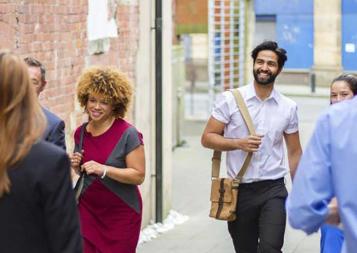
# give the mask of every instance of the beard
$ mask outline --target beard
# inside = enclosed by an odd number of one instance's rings
[[[267,72],[268,76],[267,78],[260,78],[259,75],[262,71],[257,70],[253,70],[253,75],[256,82],[257,83],[261,85],[267,85],[274,82],[278,74],[274,74],[270,72]]]

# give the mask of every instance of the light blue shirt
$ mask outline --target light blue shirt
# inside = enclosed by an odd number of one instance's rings
[[[328,205],[332,197],[336,196],[338,201],[340,215],[344,229],[345,241],[342,252],[347,253],[356,252],[357,248],[357,96],[354,99],[342,102],[332,106],[324,113],[320,116],[315,130],[308,146],[302,157],[295,176],[292,189],[287,201],[287,208],[289,221],[292,227],[303,230],[309,234],[318,230],[324,221],[328,213]]]

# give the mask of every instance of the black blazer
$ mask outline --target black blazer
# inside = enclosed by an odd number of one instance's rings
[[[61,149],[45,141],[41,141],[34,145],[27,156],[16,166],[8,170],[8,172],[11,183],[10,193],[0,198],[0,252],[9,253],[81,253],[82,249],[78,217],[70,176],[70,162],[65,152]]]
[[[64,133],[65,125],[63,120],[62,120],[53,113],[48,110],[44,108],[43,107],[43,111],[46,117],[47,121],[47,126],[46,130],[44,134],[44,139],[49,142],[54,144],[66,150],[65,137],[65,131]]]

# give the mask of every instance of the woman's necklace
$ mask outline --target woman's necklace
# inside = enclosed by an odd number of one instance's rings
[[[87,131],[93,136],[98,136],[106,132],[112,125],[115,119],[113,116],[112,118],[107,120],[103,122],[97,122],[89,121],[88,125],[87,126]]]

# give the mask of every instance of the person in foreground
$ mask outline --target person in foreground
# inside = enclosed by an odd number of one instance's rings
[[[285,49],[279,48],[275,41],[265,41],[257,46],[252,52],[254,82],[246,86],[239,88],[255,126],[257,135],[250,135],[237,106],[232,92],[226,91],[219,97],[215,103],[213,111],[202,136],[202,145],[208,148],[221,151],[227,151],[227,162],[228,176],[232,178],[236,177],[244,161],[247,152],[255,152],[239,187],[239,193],[236,213],[237,219],[228,223],[228,228],[234,244],[235,251],[241,253],[251,253],[255,252],[270,253],[280,252],[283,245],[286,220],[285,203],[287,192],[283,178],[290,172],[293,177],[301,154],[298,126],[297,106],[295,102],[278,92],[274,87],[275,78],[279,75],[287,58]],[[288,153],[289,167],[285,161],[284,142],[285,138]]]
[[[142,202],[139,190],[137,186],[143,183],[145,175],[145,162],[143,140],[141,133],[134,127],[123,119],[128,108],[132,95],[132,87],[124,74],[114,68],[104,67],[94,67],[85,71],[79,79],[77,96],[80,103],[89,117],[89,121],[77,129],[74,136],[77,149],[80,142],[80,131],[84,131],[82,152],[76,152],[71,156],[72,168],[77,172],[84,171],[84,185],[79,200],[79,206],[82,236],[84,241],[84,253],[91,253],[102,252],[135,253],[140,231],[142,214]]]
[[[357,134],[355,130],[357,119],[357,98],[339,103],[341,95],[345,99],[352,98],[356,91],[356,87],[347,84],[357,82],[344,74],[333,81],[331,88],[331,100],[332,106],[320,116],[313,134],[299,165],[293,184],[292,191],[287,201],[288,219],[293,228],[300,229],[309,234],[315,232],[322,226],[321,252],[341,252],[341,243],[343,253],[355,252],[357,247],[357,185],[355,181],[357,177]],[[336,228],[342,221],[343,231]],[[336,197],[337,201],[332,198]]]
[[[344,100],[353,98],[357,93],[357,78],[350,74],[342,74],[333,80],[330,89],[330,104],[334,104]],[[342,248],[343,241],[344,239],[343,230],[333,225],[327,224],[323,224],[321,228],[321,243],[320,247],[321,253],[340,253]],[[329,204],[332,207],[337,208],[337,201],[334,197]],[[337,217],[336,223],[339,222],[339,217]]]
[[[64,132],[65,126],[64,121],[51,112],[47,108],[42,107],[42,108],[47,120],[47,127],[45,131],[43,136],[45,140],[54,144],[66,150],[65,137],[65,130]],[[24,60],[28,67],[29,75],[32,83],[36,91],[37,97],[43,91],[47,83],[46,78],[46,70],[43,64],[39,61],[31,57],[26,57]]]
[[[0,251],[8,253],[81,253],[82,249],[78,218],[70,176],[70,162],[66,153],[61,149],[51,144],[41,140],[46,126],[42,109],[38,103],[34,89],[30,81],[26,64],[17,56],[8,52],[0,52],[0,151],[0,201]]]

